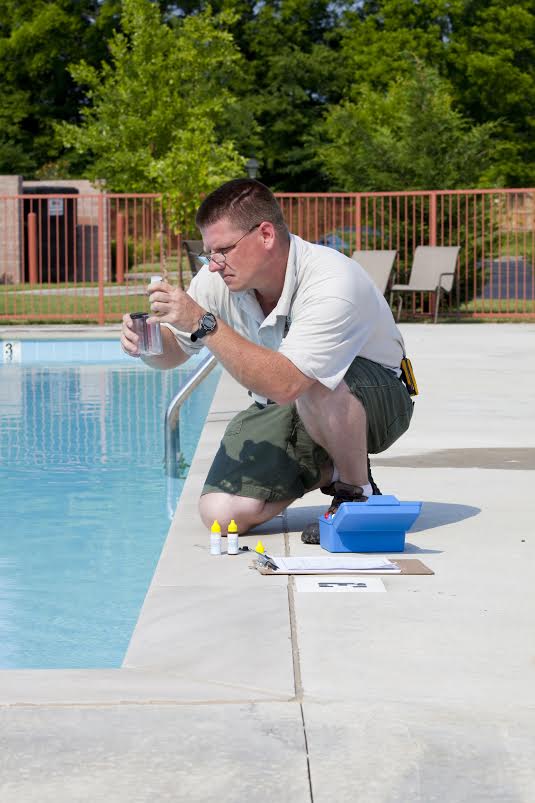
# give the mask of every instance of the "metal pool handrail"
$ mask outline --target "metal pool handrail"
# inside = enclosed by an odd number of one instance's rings
[[[165,471],[168,476],[178,477],[177,462],[177,454],[180,449],[179,415],[181,406],[217,364],[217,359],[211,354],[204,359],[195,373],[177,393],[168,405],[165,417]]]

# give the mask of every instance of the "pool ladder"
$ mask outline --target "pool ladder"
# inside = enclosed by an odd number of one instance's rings
[[[169,477],[179,477],[177,457],[180,452],[180,430],[179,425],[180,409],[182,405],[218,363],[217,359],[210,353],[201,363],[197,370],[184,386],[180,389],[168,405],[165,417],[165,454],[164,458],[165,472]]]

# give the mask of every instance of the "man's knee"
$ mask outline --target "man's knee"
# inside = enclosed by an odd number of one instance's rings
[[[224,533],[231,519],[235,520],[241,533],[245,532],[257,524],[265,505],[265,501],[223,493],[214,492],[202,495],[199,500],[199,513],[205,527],[209,528],[216,518],[221,527]]]

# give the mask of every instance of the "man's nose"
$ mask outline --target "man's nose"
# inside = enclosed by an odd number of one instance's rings
[[[222,265],[216,262],[212,259],[211,258],[208,267],[210,272],[218,272],[223,270],[224,266],[224,264]]]

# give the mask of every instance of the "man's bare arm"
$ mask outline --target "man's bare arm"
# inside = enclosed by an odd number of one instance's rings
[[[280,404],[293,402],[316,382],[304,374],[285,356],[262,346],[253,343],[240,335],[223,321],[218,320],[217,330],[205,337],[204,341],[207,347],[232,376],[242,385],[260,396],[266,397]]]
[[[313,385],[316,380],[311,379],[304,374],[286,357],[265,347],[253,343],[240,335],[222,320],[218,319],[218,325],[215,331],[205,337],[203,342],[230,374],[243,386],[259,395],[270,399],[280,404],[292,402]],[[186,332],[194,332],[202,315],[206,312],[193,298],[179,288],[173,287],[164,282],[149,287],[150,304],[153,315],[148,321],[167,322]],[[150,357],[150,364],[159,367],[173,367],[157,365],[153,361],[163,359]]]

